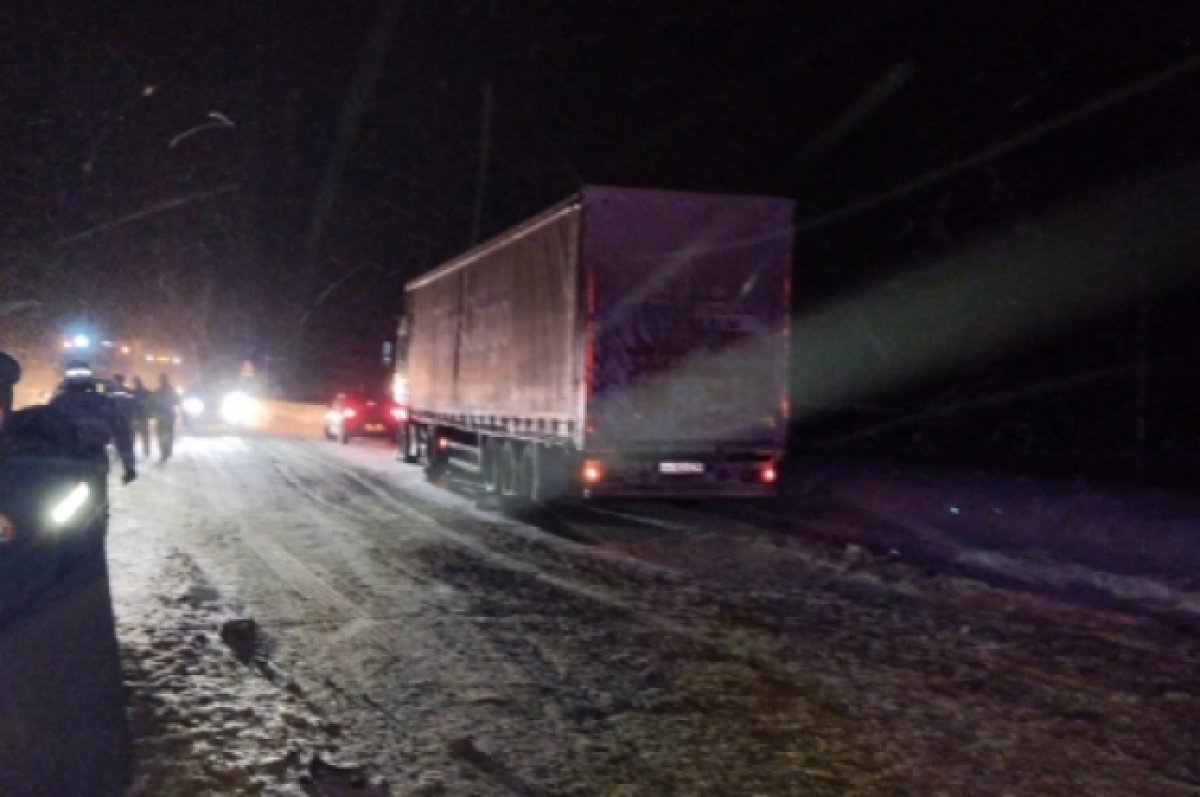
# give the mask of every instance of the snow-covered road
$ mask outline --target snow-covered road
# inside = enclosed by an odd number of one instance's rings
[[[385,446],[277,438],[191,437],[167,465],[146,465],[139,480],[117,494],[109,546],[116,612],[139,754],[135,795],[342,794],[445,795],[1195,794],[1200,792],[1200,642],[1158,622],[995,587],[825,537],[790,533],[754,514],[689,505],[623,505],[510,515],[479,508],[466,491],[432,484]]]

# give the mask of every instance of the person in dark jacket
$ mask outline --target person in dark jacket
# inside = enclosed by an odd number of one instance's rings
[[[126,384],[124,374],[117,373],[112,376],[113,388],[111,392],[111,396],[118,409],[123,422],[129,426],[131,442],[132,445],[135,426],[136,407],[134,395]]]
[[[0,651],[0,690],[4,721],[0,733],[0,794],[113,795],[125,793],[132,750],[107,569],[106,542],[108,527],[108,457],[82,441],[79,430],[64,411],[44,404],[13,411],[12,392],[20,374],[19,363],[0,351]],[[60,404],[78,404],[74,386],[61,392]]]
[[[170,458],[173,451],[174,429],[180,403],[179,395],[166,374],[160,374],[158,388],[151,393],[151,412],[156,424],[156,430],[159,448],[160,459],[164,461]]]
[[[135,439],[135,444],[141,449],[143,458],[150,458],[150,444],[151,392],[145,385],[140,377],[134,376],[132,393],[134,410],[133,421],[133,428]]]
[[[6,521],[0,525],[0,615],[30,611],[35,597],[47,593],[62,577],[86,563],[101,565],[107,528],[109,459],[103,445],[98,446],[61,406],[74,402],[73,392],[80,375],[72,375],[71,399],[63,398],[60,407],[40,404],[12,412],[11,399],[13,377],[20,375],[6,365],[11,358],[0,352],[0,409],[5,417],[0,432],[0,513]],[[80,489],[80,499],[68,501],[68,486]],[[125,474],[126,484],[134,478],[131,458]],[[70,531],[60,528],[70,521]]]
[[[123,466],[123,483],[127,484],[137,477],[132,442],[132,428],[116,400],[104,392],[88,365],[83,362],[73,362],[68,367],[65,378],[48,404],[68,418],[75,429],[82,449],[87,457],[97,462],[108,463],[107,444],[114,444]]]

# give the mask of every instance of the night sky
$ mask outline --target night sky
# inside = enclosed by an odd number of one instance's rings
[[[243,0],[236,2],[20,2],[6,7],[0,102],[0,302],[37,300],[38,308],[0,318],[5,337],[31,348],[54,327],[79,316],[128,335],[187,341],[201,357],[275,357],[296,385],[327,385],[371,364],[394,327],[404,281],[589,183],[784,195],[797,201],[795,291],[800,314],[989,237],[1010,234],[1077,200],[1190,165],[1200,153],[1200,3],[922,2],[510,0],[313,3]],[[933,394],[964,403],[1129,360],[1128,342],[1112,337],[1111,321],[990,359],[988,373],[951,373],[913,393],[885,397],[892,419],[927,408]],[[1141,348],[1170,363],[1195,353],[1190,294],[1157,301]],[[824,423],[812,436],[842,437],[865,424],[861,406]],[[1161,426],[1188,436],[1198,431],[1178,399],[1165,410]],[[1163,394],[1181,392],[1176,370],[1161,369]],[[880,445],[914,444],[909,429]]]

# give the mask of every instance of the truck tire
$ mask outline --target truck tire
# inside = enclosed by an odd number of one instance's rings
[[[526,486],[528,498],[534,503],[546,505],[562,499],[567,492],[566,463],[563,451],[557,447],[538,444],[527,447],[528,468],[526,470],[528,481]]]
[[[410,444],[412,453],[415,457],[416,463],[423,467],[428,467],[430,463],[429,452],[426,437],[426,430],[419,424],[411,424],[410,433]]]
[[[521,463],[520,452],[517,444],[512,440],[504,442],[501,448],[501,455],[499,461],[499,472],[500,494],[505,497],[516,497],[520,495],[520,467]]]
[[[431,477],[439,477],[448,470],[450,463],[449,453],[439,447],[438,441],[442,431],[438,426],[422,427],[421,442],[422,463],[426,466],[427,475]]]
[[[538,445],[532,443],[523,447],[520,453],[520,460],[517,483],[517,496],[523,499],[533,501],[533,493],[536,480],[537,454]]]
[[[414,464],[418,462],[419,458],[419,450],[416,437],[411,423],[406,423],[399,434],[398,439],[399,458],[404,462],[408,464]]]
[[[485,495],[496,495],[500,493],[500,486],[502,447],[501,441],[491,437],[484,437],[480,443],[480,484]]]

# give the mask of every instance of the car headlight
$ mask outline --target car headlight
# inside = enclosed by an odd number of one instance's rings
[[[90,495],[90,488],[85,482],[79,482],[70,491],[53,506],[50,515],[53,526],[64,526],[77,516],[87,501]]]
[[[223,397],[220,410],[220,415],[225,422],[236,425],[248,423],[257,419],[262,415],[262,408],[259,402],[252,397],[239,391],[235,391],[227,394]]]
[[[191,396],[182,401],[182,408],[185,414],[192,417],[200,416],[205,412],[205,405],[203,400],[195,396]]]

